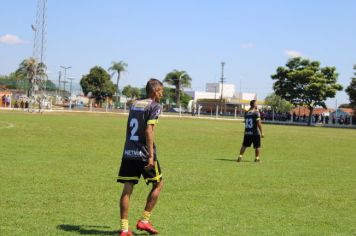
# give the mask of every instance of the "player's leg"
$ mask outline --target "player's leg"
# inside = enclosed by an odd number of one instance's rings
[[[255,162],[260,162],[260,148],[255,148]]]
[[[242,160],[242,158],[244,154],[247,147],[243,146],[241,146],[239,156],[237,160],[237,162],[241,162]]]
[[[260,136],[255,136],[253,141],[253,145],[255,149],[255,162],[258,162],[259,164],[260,160],[260,154],[261,140]]]
[[[163,181],[161,180],[162,181],[158,182],[152,184],[152,188],[149,194],[148,195],[146,203],[145,210],[147,212],[152,212],[153,209],[156,204],[162,188],[163,186]]]
[[[238,156],[237,162],[241,162],[244,154],[247,148],[247,147],[251,146],[251,141],[250,137],[245,135],[243,141],[242,145],[240,149],[239,158]]]
[[[120,198],[120,215],[121,219],[128,219],[128,215],[129,205],[130,198],[132,194],[134,186],[134,184],[129,182],[125,182],[127,183],[124,183],[124,187]]]
[[[130,198],[132,194],[133,190],[134,184],[129,182],[125,182],[127,183],[124,183],[124,187],[120,198],[120,217],[121,231],[120,236],[131,236],[132,234],[131,230],[130,232],[129,230],[128,215]]]
[[[122,160],[118,178],[117,181],[124,184],[122,192],[120,199],[120,217],[121,231],[120,236],[130,236],[133,234],[132,233],[129,229],[128,215],[130,198],[132,194],[133,190],[135,184],[137,184],[140,176],[140,170],[138,169],[135,161],[126,160]]]
[[[149,222],[151,214],[158,200],[161,191],[163,186],[162,176],[160,168],[158,161],[155,161],[155,168],[153,169],[148,170],[144,170],[143,175],[147,183],[147,184],[152,182],[152,188],[150,192],[147,197],[145,208],[142,214],[142,215],[141,219],[137,222],[136,228],[139,230],[144,230],[150,233],[151,234],[158,234],[158,230],[154,229],[150,222]]]

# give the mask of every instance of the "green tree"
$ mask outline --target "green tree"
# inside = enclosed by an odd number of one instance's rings
[[[190,76],[184,71],[173,70],[173,71],[167,74],[163,81],[164,82],[170,85],[176,86],[175,87],[175,101],[178,107],[180,106],[180,97],[182,93],[182,88],[191,86],[191,82],[192,80]]]
[[[94,66],[96,67],[91,68],[89,74],[82,76],[81,81],[80,79],[80,84],[84,94],[87,96],[90,92],[91,96],[95,98],[96,102],[98,102],[101,107],[103,101],[108,97],[112,97],[115,92],[115,86],[111,80],[110,81],[110,76],[106,70],[99,66]]]
[[[122,91],[122,94],[129,98],[134,99],[140,97],[141,91],[139,88],[130,86],[131,85],[128,85],[124,87]]]
[[[327,98],[331,98],[335,96],[336,92],[342,90],[342,86],[336,82],[338,75],[335,67],[326,67],[320,68],[320,63],[317,61],[312,61],[298,57],[287,60],[286,67],[278,67],[276,73],[270,76],[275,81],[273,87],[276,94],[295,105],[306,105],[309,110],[309,126],[311,123],[311,119],[314,107],[319,106],[326,108],[325,102]]]
[[[29,58],[24,60],[20,63],[19,67],[15,73],[20,78],[26,78],[28,81],[30,85],[27,93],[29,97],[33,96],[37,90],[42,88],[45,80],[47,77],[46,70],[47,68],[45,64],[41,62],[39,62],[35,59],[31,57]]]
[[[123,61],[121,61],[117,62],[113,61],[111,67],[108,68],[109,71],[112,71],[112,75],[110,76],[114,76],[114,74],[117,74],[116,92],[117,97],[119,93],[119,83],[120,77],[122,72],[126,71],[126,68],[129,66]],[[118,103],[118,98],[117,101]]]
[[[281,113],[291,112],[290,111],[294,105],[292,104],[274,93],[272,93],[265,98],[265,104],[269,106],[275,111]]]
[[[354,65],[353,68],[355,70],[354,75],[351,79],[350,85],[345,90],[349,97],[350,105],[351,107],[356,108],[356,65]]]

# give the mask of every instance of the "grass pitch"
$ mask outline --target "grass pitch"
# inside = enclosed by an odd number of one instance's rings
[[[243,124],[239,121],[222,121],[195,119],[183,119],[162,117],[155,132],[159,158],[163,172],[165,185],[151,220],[162,235],[351,235],[356,235],[356,183],[355,179],[356,155],[355,148],[356,130],[343,129],[264,125],[265,138],[262,142],[262,164],[255,164],[253,149],[248,149],[241,164],[235,162],[242,140]],[[107,114],[35,114],[0,111],[0,235],[117,235],[119,228],[118,200],[122,187],[116,180],[125,138],[126,121],[127,117]],[[142,211],[149,188],[141,181],[135,188],[129,214],[130,227],[133,228]],[[146,234],[133,230],[139,235]]]

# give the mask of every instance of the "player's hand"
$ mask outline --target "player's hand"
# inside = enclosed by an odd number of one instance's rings
[[[264,138],[264,134],[261,134],[261,137]]]
[[[150,157],[148,160],[148,164],[143,168],[145,169],[153,169],[154,168],[154,164],[153,157]]]

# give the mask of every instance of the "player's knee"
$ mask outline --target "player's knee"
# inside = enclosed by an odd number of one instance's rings
[[[158,190],[159,191],[162,189],[163,185],[163,181],[162,180],[159,182],[157,182],[153,184],[153,188]]]

